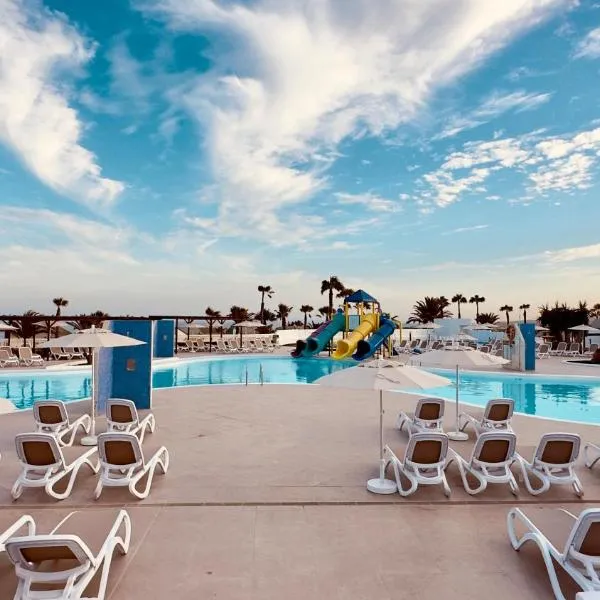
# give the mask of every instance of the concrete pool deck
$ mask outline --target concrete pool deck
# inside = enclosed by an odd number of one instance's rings
[[[70,510],[88,510],[93,525],[94,509],[126,506],[134,521],[130,554],[112,563],[108,599],[182,597],[262,600],[284,596],[290,599],[432,599],[467,600],[516,598],[530,600],[552,597],[540,554],[534,546],[515,553],[507,540],[505,519],[509,507],[580,510],[589,505],[600,506],[600,468],[590,471],[580,465],[579,472],[586,495],[581,502],[568,487],[557,487],[541,497],[532,497],[523,489],[515,499],[506,486],[492,486],[476,498],[464,493],[455,464],[447,472],[453,495],[448,500],[437,486],[419,489],[410,499],[369,494],[364,487],[367,479],[376,476],[378,465],[378,394],[308,386],[251,386],[177,388],[154,391],[154,410],[158,431],[146,438],[144,446],[166,445],[171,454],[171,466],[167,476],[156,475],[150,497],[140,502],[120,490],[107,489],[97,503],[91,498],[96,478],[81,470],[72,497],[57,504],[38,490],[26,490],[17,503],[10,500],[10,489],[18,472],[13,440],[15,434],[33,428],[29,410],[0,416],[0,517],[30,513],[39,523],[40,531],[46,531]],[[576,431],[585,440],[600,441],[600,427],[563,423],[516,415],[514,423],[521,453],[528,457],[544,431]],[[413,408],[415,399],[407,394],[385,394],[385,441],[400,453],[408,438],[393,427],[399,410]],[[0,558],[0,598],[13,597],[15,581],[5,556]],[[467,456],[473,440],[451,445]],[[69,404],[73,416],[90,406],[86,402]],[[576,590],[565,578],[565,595],[572,600]],[[447,403],[447,425],[452,425],[453,403]]]

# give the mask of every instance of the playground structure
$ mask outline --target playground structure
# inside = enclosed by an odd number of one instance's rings
[[[298,340],[295,350],[291,353],[293,357],[308,357],[313,356],[324,350],[334,337],[338,333],[343,333],[344,338],[338,341],[331,357],[337,360],[352,358],[358,361],[371,357],[390,339],[396,328],[395,322],[387,315],[382,313],[379,302],[363,290],[359,290],[344,299],[344,308],[336,311],[331,320],[324,323],[305,340]],[[351,314],[352,305],[355,309],[357,314]]]

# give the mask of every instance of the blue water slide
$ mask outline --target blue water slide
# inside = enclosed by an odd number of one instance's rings
[[[339,310],[330,321],[322,325],[305,340],[300,340],[297,342],[296,349],[291,353],[293,357],[309,357],[321,352],[334,336],[345,328],[345,317],[343,312]]]
[[[395,323],[390,319],[384,316],[380,318],[380,328],[375,332],[366,340],[362,340],[358,343],[356,352],[353,354],[352,358],[359,361],[373,356],[375,353],[393,333],[396,328]]]

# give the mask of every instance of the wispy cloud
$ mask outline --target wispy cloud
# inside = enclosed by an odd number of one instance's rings
[[[590,259],[596,259],[600,257],[600,242],[599,244],[595,244],[550,251],[545,252],[543,255],[550,263],[564,263]]]
[[[444,232],[440,235],[450,235],[469,232],[477,231],[486,229],[490,226],[486,224],[481,224],[479,225],[471,226],[458,228]]]
[[[75,76],[93,55],[95,47],[87,40],[60,15],[44,8],[33,2],[19,2],[15,0],[4,0],[0,5],[0,140],[10,148],[36,177],[58,192],[92,206],[110,204],[125,189],[122,182],[103,177],[101,168],[95,155],[80,144],[85,126],[70,103],[69,76]]]
[[[436,0],[426,3],[408,3],[402,0],[388,0],[374,13],[371,0],[357,0],[349,4],[330,0],[314,3],[308,11],[303,3],[259,1],[250,4],[239,1],[140,0],[138,4],[145,12],[164,19],[176,30],[204,32],[210,28],[226,34],[234,43],[218,48],[210,71],[189,79],[172,93],[172,102],[188,111],[205,131],[206,150],[220,194],[217,228],[221,234],[251,237],[269,241],[281,238],[298,224],[290,221],[291,207],[308,200],[326,185],[325,172],[335,159],[316,162],[313,157],[338,148],[344,141],[367,135],[380,138],[409,120],[424,107],[436,88],[453,82],[520,33],[549,16],[554,10],[568,6],[571,0],[516,0],[492,5],[475,0],[466,0],[458,5],[452,0]],[[446,17],[449,12],[454,16],[450,23]]]
[[[527,93],[523,89],[508,93],[496,92],[486,99],[480,106],[464,116],[454,116],[433,139],[440,139],[452,137],[464,131],[476,128],[508,112],[520,112],[532,110],[549,101],[552,95],[551,93]]]
[[[361,205],[370,210],[376,212],[396,212],[402,209],[400,203],[382,197],[376,194],[371,193],[357,194],[353,194],[338,192],[334,195],[341,205]]]
[[[592,59],[600,57],[600,26],[590,31],[577,45],[575,52],[575,58],[585,58]]]

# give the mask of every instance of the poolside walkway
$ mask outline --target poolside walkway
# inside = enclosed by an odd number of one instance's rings
[[[372,495],[365,490],[365,481],[377,474],[378,444],[378,395],[310,386],[252,386],[244,387],[179,388],[155,391],[156,432],[145,440],[145,448],[165,444],[171,453],[171,467],[166,477],[156,476],[150,498],[137,502],[120,490],[106,489],[98,503],[91,500],[95,479],[82,471],[72,498],[59,503],[47,499],[39,490],[26,490],[20,500],[11,503],[10,489],[18,471],[13,444],[14,433],[31,430],[31,413],[21,412],[0,416],[0,516],[30,513],[45,531],[72,509],[89,511],[92,521],[95,509],[126,505],[133,518],[132,546],[127,557],[114,561],[108,596],[111,600],[180,598],[267,599],[396,599],[499,600],[508,597],[530,600],[552,597],[539,553],[532,547],[515,554],[507,541],[505,520],[508,507],[518,505],[549,510],[559,506],[576,512],[589,505],[600,505],[600,470],[579,469],[585,492],[585,502],[579,501],[569,488],[557,488],[537,499],[522,491],[517,501],[504,486],[491,487],[480,497],[470,497],[463,491],[455,465],[448,470],[453,496],[448,500],[437,487],[422,488],[410,500]],[[600,441],[600,428],[518,416],[514,419],[522,453],[529,457],[542,431],[578,431],[584,439]],[[406,394],[385,394],[385,440],[400,453],[408,438],[393,428],[398,410],[412,408],[415,400]],[[0,598],[12,598],[14,580],[4,556],[0,560]],[[473,441],[452,445],[466,455]],[[575,591],[565,579],[565,594],[573,600]],[[87,407],[84,402],[70,405],[73,414]]]

